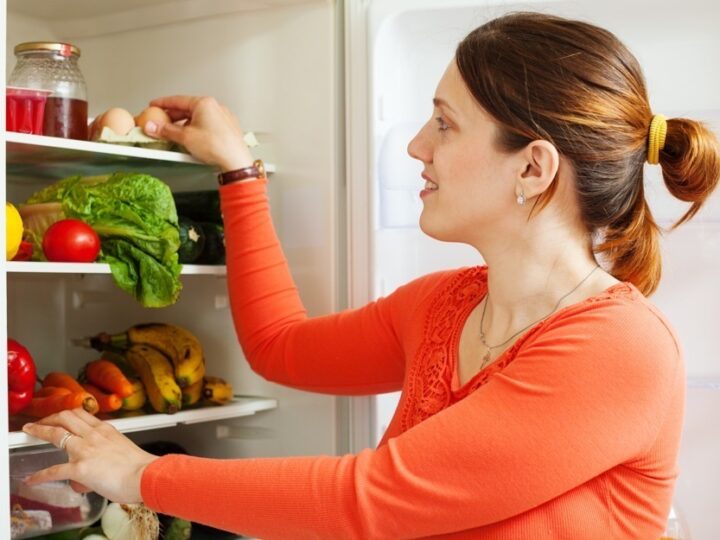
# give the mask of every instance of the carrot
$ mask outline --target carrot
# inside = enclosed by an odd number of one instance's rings
[[[119,367],[109,360],[100,359],[89,363],[85,366],[85,376],[88,382],[106,392],[116,394],[121,398],[125,398],[133,394],[133,388],[132,384],[122,372]]]
[[[91,384],[82,384],[83,388],[97,400],[99,407],[99,412],[104,413],[113,412],[120,409],[123,403],[122,398],[116,394],[103,392],[102,390]]]
[[[61,392],[55,393],[46,397],[37,397],[33,398],[29,407],[23,411],[23,414],[37,418],[43,418],[67,409],[83,408],[91,414],[97,413],[99,407],[96,399],[90,394],[84,391],[67,393]]]
[[[42,386],[45,387],[49,386],[56,387],[66,388],[73,392],[85,392],[79,382],[69,374],[61,372],[51,372],[43,379]]]
[[[62,395],[66,394],[70,394],[73,392],[66,388],[51,386],[44,386],[34,393],[33,397],[39,398],[52,396],[58,394]]]

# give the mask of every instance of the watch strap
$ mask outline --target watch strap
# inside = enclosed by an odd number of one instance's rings
[[[259,159],[254,161],[253,165],[248,167],[233,170],[218,174],[218,182],[221,186],[251,178],[266,178],[266,174],[263,162]]]

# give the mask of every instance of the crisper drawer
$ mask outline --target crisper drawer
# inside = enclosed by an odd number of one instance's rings
[[[107,500],[96,493],[81,494],[74,491],[68,481],[44,483],[32,486],[27,485],[22,481],[32,473],[50,466],[67,462],[66,452],[50,447],[32,449],[11,451],[10,456],[11,534],[11,539],[29,538],[50,533],[87,526],[98,520],[107,505]]]

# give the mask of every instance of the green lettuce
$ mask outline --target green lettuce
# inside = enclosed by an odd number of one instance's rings
[[[145,307],[163,307],[175,303],[182,288],[179,277],[181,269],[177,253],[180,243],[177,213],[170,188],[162,181],[149,175],[134,173],[116,173],[111,175],[90,177],[73,176],[59,181],[33,194],[26,204],[61,203],[64,217],[79,219],[90,225],[101,238],[101,253],[98,261],[109,263],[114,281],[121,288],[133,296]],[[42,253],[41,243],[44,231],[34,230],[32,237],[35,244],[34,253]]]

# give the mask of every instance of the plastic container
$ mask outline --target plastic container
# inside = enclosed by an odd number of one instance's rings
[[[88,109],[86,84],[78,64],[80,49],[68,43],[44,42],[28,42],[19,44],[14,49],[17,60],[7,85],[15,87],[38,89],[51,91],[51,95],[47,97],[43,118],[43,135],[82,140],[88,140]]]
[[[20,451],[15,451],[10,454],[11,537],[13,539],[30,538],[41,535],[88,526],[99,519],[107,505],[107,500],[95,493],[82,494],[75,492],[67,481],[51,482],[29,486],[22,481],[32,473],[50,466],[67,462],[67,454],[63,451],[53,448],[42,448]]]
[[[53,92],[47,90],[27,88],[11,87],[6,87],[6,130],[16,132],[30,134],[43,134],[44,119],[44,115],[47,97]]]

